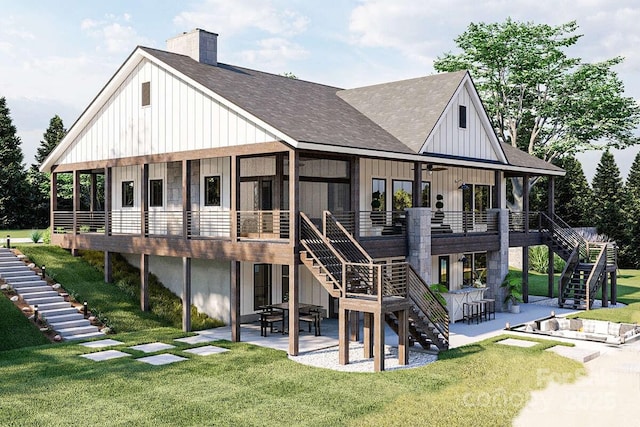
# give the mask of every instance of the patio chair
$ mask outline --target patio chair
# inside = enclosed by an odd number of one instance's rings
[[[260,314],[261,336],[267,337],[267,327],[272,334],[273,332],[273,327],[274,323],[281,322],[281,333],[284,334],[284,313],[275,311],[271,309],[268,309],[261,312]]]
[[[313,324],[315,336],[321,336],[321,315],[319,309],[311,309],[307,311],[300,312],[299,317],[299,322],[308,322],[308,332],[311,333],[311,327]]]

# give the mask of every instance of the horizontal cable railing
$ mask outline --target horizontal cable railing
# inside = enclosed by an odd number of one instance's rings
[[[76,213],[77,231],[81,233],[105,233],[105,213],[96,211],[88,212],[81,211]]]
[[[194,238],[229,238],[231,234],[231,211],[190,211],[187,213],[188,229],[188,236]]]
[[[383,295],[387,296],[406,297],[408,290],[408,274],[409,264],[405,262],[399,262],[397,263],[391,263],[381,264],[382,274]]]
[[[526,212],[524,211],[509,211],[509,231],[514,232],[524,232],[526,229],[527,219],[528,221],[528,230],[532,231],[536,231],[540,230],[543,226],[541,212],[535,211]]]
[[[431,289],[427,285],[413,268],[409,264],[407,272],[408,293],[411,299],[421,311],[427,315],[435,330],[439,332],[448,345],[449,337],[449,314],[446,308]]]
[[[465,234],[472,233],[498,233],[498,227],[499,211],[443,211],[437,210],[432,213],[432,234],[449,233],[461,233]]]
[[[153,210],[145,212],[145,218],[148,236],[183,236],[183,211]]]
[[[141,215],[140,211],[130,210],[118,210],[109,212],[111,233],[114,234],[141,234]]]
[[[54,211],[53,218],[52,231],[56,234],[73,233],[74,216],[74,212],[68,211]]]
[[[323,216],[324,234],[328,240],[342,255],[347,261],[362,263],[371,263],[372,259],[368,254],[353,237],[353,236],[331,212],[324,211]]]
[[[238,236],[241,238],[267,239],[289,239],[290,219],[289,211],[273,210],[275,211],[237,211],[237,224]]]

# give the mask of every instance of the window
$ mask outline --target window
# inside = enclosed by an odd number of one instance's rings
[[[141,86],[141,106],[149,106],[151,101],[150,96],[151,98],[150,89],[150,82],[143,82]]]
[[[121,185],[122,185],[122,207],[134,207],[134,181],[123,181]]]
[[[422,186],[421,195],[421,207],[431,207],[431,201],[430,182],[428,181],[422,181],[421,186]]]
[[[406,180],[393,180],[392,184],[393,190],[393,211],[400,211],[404,210],[413,206],[412,199],[412,192],[413,182]]]
[[[467,107],[460,104],[459,109],[459,127],[465,129],[467,128]]]
[[[372,200],[371,205],[372,211],[386,211],[386,202],[385,198],[386,192],[386,179],[373,178],[372,183]]]
[[[254,264],[254,310],[259,310],[261,306],[271,304],[272,273],[271,275],[272,268],[271,264]]]
[[[209,176],[204,178],[205,196],[204,202],[205,206],[221,206],[221,200],[220,196],[221,182],[220,176]]]
[[[465,287],[476,286],[478,282],[486,285],[486,268],[487,264],[486,257],[486,252],[481,253],[467,253],[463,255],[463,286]]]
[[[439,278],[438,283],[442,285],[446,286],[447,289],[450,289],[449,276],[449,256],[439,256]]]
[[[163,206],[163,179],[154,179],[149,181],[149,207],[159,207]]]

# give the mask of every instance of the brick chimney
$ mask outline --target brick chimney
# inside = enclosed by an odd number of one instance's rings
[[[167,40],[167,50],[171,52],[186,55],[197,61],[202,63],[217,66],[217,40],[218,34],[197,28],[187,33],[186,32]]]

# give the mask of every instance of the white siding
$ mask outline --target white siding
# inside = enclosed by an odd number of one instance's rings
[[[200,191],[200,210],[217,211],[229,211],[231,203],[230,198],[231,189],[230,185],[231,181],[230,170],[230,157],[224,157],[222,158],[214,158],[202,159],[200,162],[200,187],[203,191]],[[220,176],[221,182],[221,206],[205,206],[205,200],[204,187],[205,189],[204,178],[211,176]]]
[[[238,115],[197,89],[149,61],[143,60],[103,106],[99,112],[59,158],[59,164],[63,164],[201,149],[274,141],[278,139],[271,133]],[[141,107],[141,83],[151,81],[151,106]]]
[[[141,174],[139,166],[129,166],[127,167],[121,167],[113,168],[112,189],[112,207],[113,205],[111,226],[113,234],[122,233],[140,233],[140,214],[141,210],[140,195]],[[134,207],[122,207],[122,183],[127,181],[133,181]]]
[[[449,105],[448,109],[437,126],[426,141],[426,147],[423,153],[439,154],[444,155],[487,160],[498,160],[480,115],[486,113],[476,109],[469,95],[469,90],[466,84]],[[467,128],[459,128],[459,105],[467,106]]]

